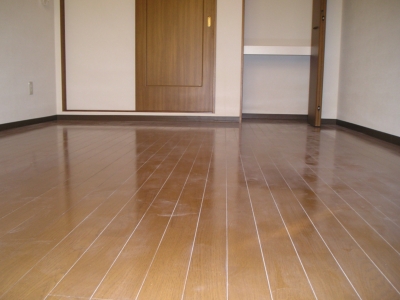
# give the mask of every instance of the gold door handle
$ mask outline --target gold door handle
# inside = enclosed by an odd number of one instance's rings
[[[211,27],[211,17],[208,17],[207,22],[208,27]]]

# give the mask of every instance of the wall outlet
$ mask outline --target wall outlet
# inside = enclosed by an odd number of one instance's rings
[[[28,82],[29,95],[33,95],[33,82],[29,81],[31,82]]]

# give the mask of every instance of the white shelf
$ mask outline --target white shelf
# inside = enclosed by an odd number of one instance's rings
[[[311,47],[309,41],[302,41],[294,40],[296,41],[284,40],[270,40],[268,41],[245,41],[244,54],[253,55],[275,55],[310,56],[311,54]]]

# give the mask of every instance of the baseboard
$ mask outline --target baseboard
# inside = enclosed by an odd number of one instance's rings
[[[298,120],[307,121],[307,115],[291,114],[254,114],[244,113],[242,116],[243,119],[251,119],[278,120]],[[321,122],[322,125],[336,125],[336,119],[322,119]]]
[[[126,115],[58,115],[56,120],[65,120],[88,121],[146,121],[153,122],[151,121],[180,122],[221,122],[238,123],[240,119],[239,117],[227,117],[205,116],[160,116]]]
[[[358,125],[344,121],[340,120],[337,120],[336,123],[337,125],[365,134],[376,138],[393,144],[400,145],[400,137],[386,133],[369,128]]]
[[[192,122],[215,122],[238,123],[241,119],[238,117],[226,117],[204,116],[156,116],[108,115],[54,115],[51,116],[0,124],[0,131],[3,130],[16,128],[31,125],[52,121],[60,120],[93,121],[143,121]],[[321,119],[321,125],[336,125],[344,127],[379,139],[393,144],[400,145],[400,137],[372,129],[345,121],[333,119]],[[308,116],[304,115],[272,114],[242,114],[243,119],[283,120],[299,120],[306,121]]]
[[[127,115],[58,115],[56,120],[65,120],[88,121],[163,121],[186,122],[230,122],[235,123],[239,122],[239,117],[226,117],[204,116],[161,116]],[[248,114],[246,113],[241,115],[243,119],[249,119],[280,120],[296,120],[307,121],[307,115],[283,114]],[[321,121],[323,125],[336,125],[336,119],[324,119]]]
[[[336,125],[337,123],[337,119],[321,119],[321,125]]]
[[[307,119],[307,115],[289,114],[257,114],[243,113],[242,116],[243,119],[254,119],[273,120],[301,120],[306,121]]]
[[[0,124],[0,131],[3,130],[11,129],[25,126],[37,124],[46,122],[53,121],[57,120],[57,116],[55,115],[51,116],[32,119],[25,120],[14,122],[7,123],[3,124]]]

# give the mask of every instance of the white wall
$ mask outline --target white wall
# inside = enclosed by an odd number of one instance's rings
[[[270,114],[307,114],[308,106],[309,66],[310,60],[309,56],[281,56],[259,55],[245,55],[244,66],[243,99],[243,113]],[[311,45],[311,30],[312,0],[245,0],[245,45],[278,45],[282,44],[305,45]]]
[[[0,0],[0,47],[1,51],[0,60],[0,124],[48,116],[56,114],[55,64],[54,29],[53,6],[52,1],[45,7],[41,5],[39,0]],[[33,96],[28,93],[28,81],[33,81],[34,91]]]
[[[264,114],[307,114],[308,110],[308,93],[310,60],[310,56],[281,56],[259,55],[245,55],[244,62],[243,101],[243,113]]]
[[[135,110],[135,0],[67,0],[65,4],[65,14],[66,18],[65,25],[66,36],[67,94],[68,98],[67,109],[90,110]]]
[[[216,80],[215,103],[215,115],[226,116],[240,116],[241,112],[242,70],[242,38],[243,0],[217,0],[217,12],[216,55]]]
[[[263,43],[273,40],[300,40],[309,43],[311,39],[311,24],[312,0],[245,0],[245,43],[259,41]]]
[[[309,79],[309,57],[299,56],[276,56],[246,55],[244,67],[243,113],[286,114],[308,114]],[[278,43],[287,44],[291,42],[295,45],[311,45],[311,30],[312,0],[286,0],[282,1],[272,0],[246,0],[245,19],[245,44],[269,44]],[[339,81],[340,49],[341,36],[342,0],[327,0],[326,46],[322,114],[322,118],[329,119],[337,119],[337,112]]]
[[[324,78],[323,86],[322,119],[337,119],[337,112],[339,93],[339,83],[341,38],[342,24],[342,20],[343,0],[328,0],[327,3],[326,32],[325,51]]]
[[[400,136],[400,22],[400,0],[344,0],[343,11],[343,24],[341,58],[340,85],[340,98],[338,110],[338,119],[391,134]]]
[[[67,33],[67,74],[70,66],[74,73],[66,76],[69,94],[73,90],[80,93],[74,95],[74,109],[95,109],[93,103],[101,109],[117,109],[130,110],[134,108],[135,99],[126,83],[134,81],[134,69],[128,70],[127,65],[131,66],[134,53],[131,48],[132,41],[127,44],[122,44],[124,49],[118,49],[121,43],[115,42],[119,46],[100,53],[102,59],[93,58],[97,51],[88,51],[91,49],[84,49],[75,53],[73,62],[68,56],[74,48],[78,49],[84,38],[93,39],[96,47],[104,42],[98,37],[93,38],[90,33],[91,22],[98,23],[99,19],[98,14],[103,14],[115,5],[116,0],[101,0],[101,5],[97,5],[98,0],[71,0],[73,4],[81,6],[92,5],[92,9],[85,10],[86,15],[84,17],[79,10],[67,10],[67,19],[79,20],[79,24],[69,24],[67,30],[73,30],[77,34],[80,28],[89,28],[89,32],[81,31],[80,36],[74,38],[74,42],[68,41],[68,34],[73,32]],[[238,117],[240,113],[241,97],[241,64],[242,42],[242,0],[217,0],[217,9],[216,74],[215,103],[215,116],[233,116]],[[105,20],[101,27],[106,29],[105,37],[112,35],[114,30],[119,26],[124,28],[124,35],[130,34],[134,38],[134,19],[121,18],[121,20],[108,22],[106,16],[100,19]],[[87,62],[93,66],[98,74],[103,74],[110,70],[114,73],[113,78],[118,79],[110,83],[100,80],[91,80],[80,75],[79,66],[84,66]],[[61,85],[60,55],[57,55],[57,114],[88,114],[88,112],[62,112]],[[113,112],[109,114],[132,115],[211,115],[198,113],[159,113]],[[56,53],[59,53],[59,0],[55,0],[55,15]],[[115,90],[118,85],[119,78],[123,82],[121,95],[111,96],[111,91]],[[117,0],[124,2],[126,7],[134,5],[134,0]],[[124,55],[106,55],[111,51],[112,53],[122,51]],[[89,84],[90,89],[80,82],[84,80]],[[126,58],[127,52],[132,52],[130,59]],[[92,114],[108,114],[103,112],[89,112]],[[96,11],[95,7],[101,7],[101,11]],[[116,26],[111,30],[109,26]],[[120,68],[114,66],[125,66]]]

